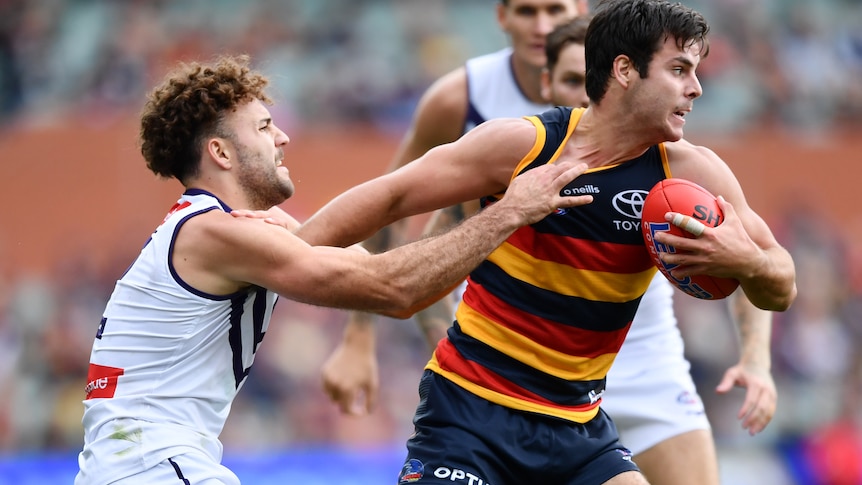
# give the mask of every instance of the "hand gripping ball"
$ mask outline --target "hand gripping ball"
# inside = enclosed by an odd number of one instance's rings
[[[713,300],[725,298],[736,290],[739,284],[739,280],[705,275],[693,275],[681,278],[674,277],[670,272],[676,265],[665,263],[659,258],[659,252],[675,253],[676,249],[672,246],[656,242],[653,237],[656,232],[666,231],[682,237],[694,237],[702,232],[705,226],[715,227],[723,222],[723,214],[714,195],[696,183],[681,178],[670,178],[658,182],[650,191],[644,201],[641,226],[644,241],[653,262],[662,274],[675,286],[687,294],[700,299]],[[684,230],[664,220],[666,212],[675,212],[692,218],[688,219],[678,216],[682,220],[687,221],[686,227],[690,232]]]

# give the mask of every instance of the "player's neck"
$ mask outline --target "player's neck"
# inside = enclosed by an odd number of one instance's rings
[[[569,143],[571,152],[579,159],[585,162],[591,167],[610,165],[630,160],[639,156],[655,143],[638,137],[632,127],[622,126],[618,122],[623,117],[607,117],[593,106],[583,113]],[[621,133],[631,134],[635,136],[621,135]]]
[[[523,61],[519,61],[515,56],[512,56],[511,63],[515,81],[523,95],[530,101],[537,104],[548,104],[541,94],[541,75],[542,69],[532,65]]]
[[[186,185],[186,189],[196,189],[205,191],[215,196],[225,204],[233,209],[241,209],[256,210],[260,208],[254,206],[239,185],[228,181],[224,176],[220,177],[204,176],[198,177],[198,178]]]

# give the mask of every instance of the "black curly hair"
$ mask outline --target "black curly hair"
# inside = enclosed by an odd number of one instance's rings
[[[250,59],[247,55],[233,56],[226,55],[218,58],[210,65],[204,65],[197,62],[182,63],[174,70],[166,75],[164,80],[150,92],[141,114],[140,137],[141,152],[148,166],[155,174],[167,178],[173,177],[184,183],[198,174],[200,169],[201,143],[206,137],[219,134],[220,124],[226,113],[235,110],[238,105],[257,99],[269,104],[272,102],[263,89],[269,84],[267,78],[249,68]]]

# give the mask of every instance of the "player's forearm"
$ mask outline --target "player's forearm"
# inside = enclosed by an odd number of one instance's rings
[[[740,346],[740,364],[755,366],[770,372],[771,366],[771,348],[772,312],[755,307],[742,292],[735,292],[729,299],[730,310],[737,327]]]
[[[443,293],[456,285],[519,227],[525,223],[516,212],[498,203],[476,215],[455,228],[439,236],[425,239],[409,245],[400,247],[378,256],[383,258],[385,275],[382,279],[390,282],[404,301],[405,306],[394,313],[381,312],[400,318],[406,318],[439,298]]]
[[[796,297],[795,268],[792,259],[787,251],[780,247],[776,247],[764,251],[764,257],[761,264],[756,268],[746,278],[740,278],[741,285],[748,299],[757,307],[765,310],[782,311],[787,310]]]

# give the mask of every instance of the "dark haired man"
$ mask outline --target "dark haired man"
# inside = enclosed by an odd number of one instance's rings
[[[554,213],[539,223],[520,229],[471,274],[452,327],[438,345],[419,386],[420,399],[400,483],[441,483],[456,480],[500,485],[529,483],[634,485],[646,482],[617,436],[613,424],[599,407],[607,374],[654,273],[638,231],[626,231],[612,205],[615,195],[646,192],[659,180],[673,176],[690,179],[719,195],[726,222],[692,239],[657,233],[657,241],[677,247],[682,252],[661,254],[665,263],[678,265],[675,275],[706,274],[737,278],[750,301],[762,309],[783,311],[796,295],[794,264],[761,218],[747,205],[742,189],[729,167],[713,151],[682,140],[684,119],[702,90],[695,72],[708,47],[708,25],[700,14],[682,5],[659,0],[616,0],[601,2],[586,37],[586,87],[591,106],[585,109],[556,108],[536,117],[489,120],[452,143],[436,147],[396,171],[355,188],[322,209],[298,230],[302,237],[320,244],[353,244],[401,217],[481,198],[486,209],[494,206],[510,182],[534,169],[561,160],[577,160],[591,167],[569,187],[595,186],[593,204]]]

